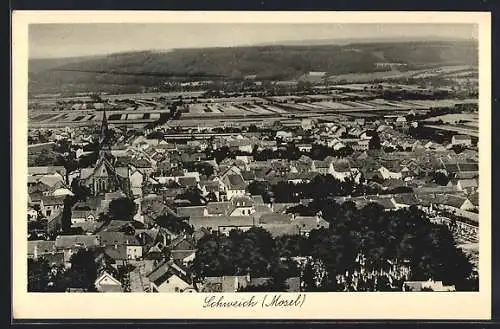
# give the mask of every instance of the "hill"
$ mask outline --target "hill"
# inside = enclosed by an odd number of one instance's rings
[[[429,42],[415,41],[405,42],[354,43],[346,45],[313,45],[291,46],[278,45],[222,48],[177,49],[167,52],[146,51],[121,53],[104,56],[86,57],[75,59],[30,59],[29,88],[30,94],[61,92],[65,93],[88,91],[126,92],[137,91],[144,87],[157,86],[170,79],[179,78],[192,80],[202,78],[213,79],[237,79],[249,75],[256,74],[259,79],[294,79],[309,71],[325,71],[331,74],[360,73],[377,71],[376,62],[396,62],[418,67],[440,64],[477,65],[477,41],[435,41]]]

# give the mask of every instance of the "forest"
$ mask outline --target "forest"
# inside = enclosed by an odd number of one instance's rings
[[[331,75],[350,73],[368,73],[378,71],[375,63],[382,61],[404,63],[418,67],[449,64],[456,65],[477,65],[477,42],[461,41],[438,42],[423,42],[366,43],[353,45],[278,46],[261,46],[189,49],[177,49],[167,52],[142,51],[122,53],[71,60],[48,59],[34,59],[29,62],[29,94],[57,92],[61,93],[85,91],[130,92],[140,92],[143,87],[159,86],[169,80],[204,79],[241,79],[247,75],[256,75],[259,80],[281,80],[296,79],[305,73],[311,71],[324,71]]]

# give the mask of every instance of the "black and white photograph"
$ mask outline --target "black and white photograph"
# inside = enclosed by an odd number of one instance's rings
[[[26,255],[16,255],[26,261],[26,289],[28,293],[167,294],[172,302],[181,294],[204,294],[203,307],[239,306],[219,293],[294,293],[293,301],[276,295],[261,304],[276,306],[303,303],[308,293],[388,293],[398,295],[480,292],[480,226],[490,218],[479,209],[480,136],[479,103],[480,77],[479,25],[474,23],[388,22],[232,23],[203,22],[193,23],[152,22],[32,23],[27,28],[27,132],[26,207]]]

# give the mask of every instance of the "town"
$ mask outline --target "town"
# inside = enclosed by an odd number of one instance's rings
[[[446,66],[396,72],[403,63],[377,63],[378,73],[331,76],[324,72],[308,72],[294,81],[262,81],[254,74],[238,80],[189,80],[161,85],[136,94],[85,93],[70,95],[43,95],[30,98],[28,144],[28,292],[168,292],[172,293],[358,291],[478,291],[479,198],[477,66]]]

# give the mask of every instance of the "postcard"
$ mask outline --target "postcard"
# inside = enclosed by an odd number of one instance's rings
[[[491,318],[491,32],[489,12],[225,12],[17,11],[13,13],[12,157],[13,315],[15,319],[413,319],[479,320]]]

